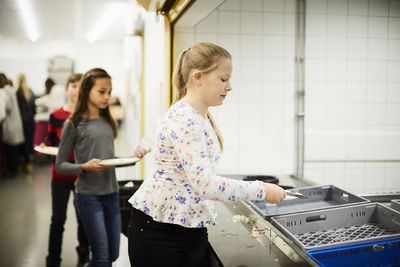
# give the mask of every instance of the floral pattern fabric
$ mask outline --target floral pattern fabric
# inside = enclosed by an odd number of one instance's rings
[[[133,207],[142,211],[150,216],[155,220],[160,222],[177,224],[186,227],[197,228],[215,225],[215,219],[217,215],[214,205],[206,199],[223,201],[252,200],[261,200],[265,198],[266,190],[265,184],[259,181],[251,182],[230,179],[216,175],[216,171],[220,152],[218,140],[209,120],[204,118],[193,108],[189,105],[180,101],[174,104],[164,116],[158,128],[154,153],[154,163],[155,167],[150,177],[147,177],[141,186],[129,201]]]

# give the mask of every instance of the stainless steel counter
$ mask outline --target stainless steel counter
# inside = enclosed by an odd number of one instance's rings
[[[209,241],[220,262],[226,267],[231,266],[247,266],[251,267],[264,266],[318,266],[303,252],[289,240],[285,237],[273,226],[261,216],[257,213],[244,201],[225,203],[214,201],[218,213],[217,222],[217,226],[208,228],[209,237]],[[280,184],[298,187],[311,185],[311,182],[296,179],[286,176],[279,177]],[[240,222],[234,222],[234,216]],[[240,175],[233,178],[241,179]],[[234,215],[241,215],[240,217]]]

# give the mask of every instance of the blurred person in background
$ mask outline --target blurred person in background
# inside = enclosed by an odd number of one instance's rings
[[[20,165],[21,171],[26,172],[32,172],[32,168],[31,159],[34,153],[33,148],[33,140],[35,125],[34,116],[36,112],[35,97],[31,89],[28,87],[25,76],[24,74],[19,74],[17,80],[16,88],[17,90],[17,98],[20,111],[23,123],[23,129],[24,133],[25,141],[20,147],[20,156],[22,160]]]
[[[22,121],[15,92],[9,84],[11,84],[4,73],[0,73],[0,96],[5,104],[4,111],[5,109],[5,117],[1,120],[2,130],[2,145],[4,149],[2,149],[3,154],[1,162],[2,166],[6,161],[6,171],[3,170],[2,177],[14,177],[17,173],[19,161],[19,145],[24,144],[24,137]]]
[[[34,117],[35,121],[34,142],[34,146],[38,145],[42,143],[46,137],[47,133],[48,121],[49,121],[50,113],[53,111],[51,98],[49,97],[52,89],[54,87],[55,83],[51,78],[47,78],[45,82],[45,94],[35,100],[36,109],[36,113]],[[39,153],[35,151],[35,160],[41,163],[47,161],[47,156]]]
[[[48,254],[46,258],[46,267],[58,267],[61,263],[61,254],[62,242],[67,210],[70,194],[74,192],[77,175],[62,175],[56,172],[55,167],[55,161],[53,160],[51,171],[52,180],[51,183],[52,210],[48,248]],[[49,117],[46,145],[58,147],[61,139],[63,124],[69,117],[74,108],[78,98],[80,82],[82,74],[71,74],[68,79],[65,90],[68,100],[67,104],[53,111]],[[89,262],[89,247],[82,223],[78,214],[76,213],[78,224],[78,237],[79,245],[76,249],[78,254],[78,262],[77,267],[80,267]],[[72,151],[69,156],[69,161],[74,163],[74,154]]]
[[[6,115],[6,95],[5,90],[0,90],[0,177],[6,172],[7,168],[5,162],[6,164],[5,158],[6,160],[6,155],[4,149],[2,139],[2,124],[5,119]]]

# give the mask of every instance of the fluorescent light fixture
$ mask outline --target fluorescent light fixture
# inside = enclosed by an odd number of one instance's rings
[[[24,26],[26,32],[29,38],[32,42],[36,42],[39,38],[38,29],[36,21],[33,13],[33,9],[29,0],[18,0],[18,4],[21,12],[21,16]]]
[[[90,31],[87,36],[87,40],[89,43],[93,43],[97,41],[101,36],[114,22],[120,15],[125,8],[126,8],[126,4],[124,3],[110,3],[106,8],[104,13],[102,15],[97,21],[93,27]]]

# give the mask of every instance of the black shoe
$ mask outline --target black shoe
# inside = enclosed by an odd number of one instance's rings
[[[77,267],[83,267],[88,265],[90,259],[89,254],[89,249],[86,247],[79,246],[75,248],[78,254],[78,260]]]
[[[50,256],[47,256],[46,259],[46,267],[60,267],[61,263],[61,259],[59,258],[60,259],[55,259]]]
[[[2,174],[2,178],[11,179],[16,177],[17,176],[17,172],[14,172],[8,171]]]

